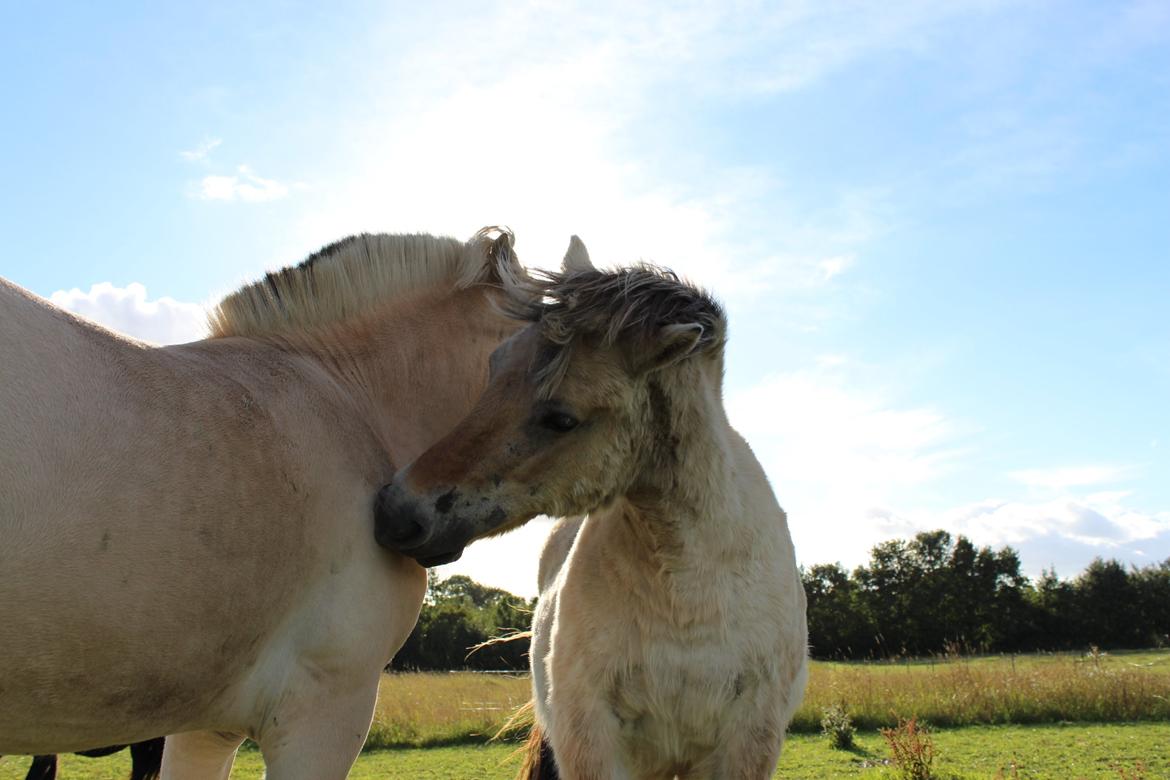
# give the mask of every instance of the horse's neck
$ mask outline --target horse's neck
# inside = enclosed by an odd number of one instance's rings
[[[434,443],[468,413],[487,382],[487,362],[492,350],[516,328],[516,324],[496,312],[482,287],[445,294],[424,295],[396,303],[373,318],[339,325],[316,337],[296,340],[296,350],[318,363],[345,392],[397,467],[406,464]]]
[[[656,591],[674,606],[689,600],[704,600],[707,585],[719,579],[711,573],[732,559],[751,554],[751,532],[742,526],[750,521],[744,514],[735,472],[738,438],[728,424],[722,405],[718,370],[709,370],[684,382],[672,383],[676,390],[664,389],[671,419],[670,451],[657,459],[630,491],[608,514],[608,554],[619,557],[633,578],[645,577],[638,589]]]
[[[655,380],[650,394],[655,404],[651,426],[654,443],[652,454],[642,472],[635,480],[628,498],[651,525],[658,524],[655,518],[665,518],[667,527],[676,527],[675,519],[686,522],[687,528],[706,524],[707,519],[726,511],[728,502],[735,498],[731,490],[733,459],[733,438],[722,403],[722,366],[713,360],[685,367],[673,376]]]

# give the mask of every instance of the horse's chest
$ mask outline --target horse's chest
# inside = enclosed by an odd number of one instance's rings
[[[690,765],[711,754],[724,738],[725,730],[742,719],[743,713],[751,707],[748,674],[734,666],[656,663],[631,668],[616,675],[607,701],[617,722],[621,741],[627,754],[637,763],[677,766]]]

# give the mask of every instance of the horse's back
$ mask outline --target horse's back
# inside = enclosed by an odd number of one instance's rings
[[[119,454],[127,411],[119,406],[116,378],[119,369],[140,347],[72,317],[0,279],[0,399],[0,528],[5,544],[0,553],[0,581],[10,598],[0,605],[0,614],[21,607],[19,597],[36,598],[42,591],[21,593],[20,584],[45,580],[48,572],[68,577],[72,552],[82,540],[86,519],[103,510],[95,501],[102,498],[97,484],[126,461]],[[120,484],[130,477],[121,474]]]
[[[0,523],[12,523],[18,502],[31,501],[57,480],[56,470],[76,476],[68,461],[71,454],[86,451],[84,420],[88,410],[101,402],[105,377],[121,349],[133,349],[131,342],[119,342],[113,335],[89,326],[0,278],[0,380],[0,408],[5,409],[0,421],[0,483],[6,488],[0,495]]]

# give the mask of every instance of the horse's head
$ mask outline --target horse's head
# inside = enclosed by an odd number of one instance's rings
[[[669,368],[692,356],[721,352],[725,329],[722,311],[709,297],[666,272],[644,266],[606,273],[593,268],[582,244],[574,237],[562,272],[547,275],[535,296],[531,288],[516,292],[513,314],[531,322],[492,354],[489,384],[471,413],[446,436],[399,473],[379,494],[375,506],[377,542],[430,566],[456,560],[470,541],[509,530],[540,514],[563,516],[591,511],[630,491],[643,471],[672,456],[672,413],[663,387]]]

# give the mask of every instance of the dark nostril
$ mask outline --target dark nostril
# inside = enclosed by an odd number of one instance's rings
[[[394,514],[379,514],[375,524],[375,539],[380,545],[393,549],[406,550],[417,546],[426,540],[427,534],[424,526],[419,522],[408,515]]]
[[[419,511],[414,501],[400,488],[392,483],[379,490],[375,503],[375,539],[381,545],[396,550],[408,550],[425,542],[428,536],[426,519]]]
[[[417,521],[412,518],[406,517],[399,517],[390,527],[389,532],[389,536],[392,541],[398,544],[404,544],[416,539],[421,540],[425,533],[422,525]]]

